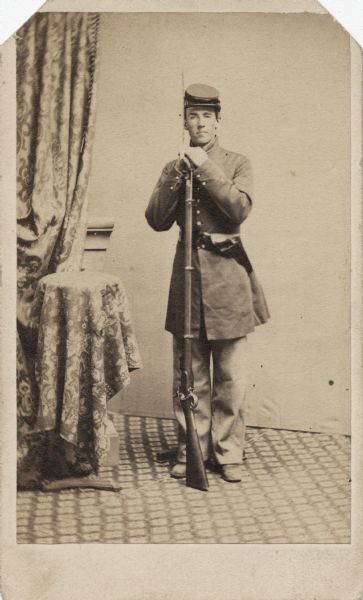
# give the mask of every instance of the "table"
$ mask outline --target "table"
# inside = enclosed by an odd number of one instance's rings
[[[101,272],[84,271],[56,273],[45,276],[38,283],[33,308],[33,317],[38,320],[39,333],[35,371],[39,392],[39,406],[35,432],[54,431],[81,455],[87,459],[96,473],[105,460],[110,449],[110,433],[112,426],[107,410],[107,401],[130,383],[130,372],[142,366],[125,290],[119,278],[113,275]]]

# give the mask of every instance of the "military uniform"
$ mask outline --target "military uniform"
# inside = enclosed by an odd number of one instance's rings
[[[201,244],[193,249],[193,291],[192,328],[194,336],[199,334],[201,314],[203,310],[206,334],[209,340],[228,339],[244,336],[253,331],[255,326],[266,321],[268,312],[263,292],[253,272],[249,275],[245,268],[237,262],[203,248]],[[208,160],[193,172],[194,222],[194,239],[201,233],[209,233],[216,242],[240,234],[240,224],[247,218],[252,206],[252,179],[250,163],[247,157],[222,149],[217,138],[205,149],[208,155]],[[166,165],[153,192],[146,213],[146,217],[151,227],[157,231],[169,230],[175,221],[182,229],[184,222],[184,205],[185,185],[182,175],[175,168],[175,160]],[[183,336],[183,284],[184,280],[183,261],[183,249],[181,239],[177,245],[171,280],[165,328],[174,335]]]
[[[246,388],[245,363],[246,335],[254,330],[256,325],[266,322],[269,314],[263,291],[247,258],[247,265],[225,255],[217,249],[239,237],[241,223],[247,218],[252,206],[252,178],[250,162],[245,156],[221,148],[217,136],[202,148],[207,152],[207,160],[193,171],[193,272],[192,315],[193,351],[193,369],[195,388],[199,403],[195,413],[195,418],[203,455],[206,460],[211,452],[219,464],[241,463],[244,435],[244,405]],[[178,167],[178,161],[171,161],[164,168],[150,199],[146,212],[147,223],[156,231],[168,230],[175,223],[183,230],[184,222],[185,177]],[[179,365],[184,327],[184,272],[182,235],[176,248],[171,279],[165,328],[174,335],[174,398],[180,381]],[[179,444],[178,461],[185,462],[185,421],[179,403],[175,401],[175,412],[179,425]],[[213,382],[210,373],[211,357],[213,361]]]

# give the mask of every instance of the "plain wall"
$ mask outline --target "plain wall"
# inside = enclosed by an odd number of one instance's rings
[[[102,14],[100,34],[100,72],[93,166],[89,188],[91,214],[114,216],[116,224],[104,269],[121,277],[127,290],[144,367],[132,375],[132,383],[115,402],[122,411],[142,415],[171,416],[171,335],[163,330],[171,266],[177,234],[175,225],[169,232],[157,233],[149,228],[144,217],[144,210],[163,165],[177,155],[181,137],[181,72],[183,68],[185,85],[199,81],[214,85],[221,91],[222,115],[219,136],[222,146],[248,155],[252,162],[255,184],[254,209],[243,227],[243,239],[258,276],[262,282],[273,318],[248,338],[250,380],[249,425],[348,433],[350,409],[349,270],[350,168],[350,59],[348,34],[328,15],[294,14],[271,14],[141,13],[137,14]]]

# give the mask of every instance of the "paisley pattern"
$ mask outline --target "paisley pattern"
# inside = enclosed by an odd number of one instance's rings
[[[82,250],[86,231],[87,202],[86,191],[90,172],[96,96],[94,82],[97,76],[97,38],[99,15],[83,13],[40,13],[33,16],[17,33],[17,187],[18,287],[17,307],[18,325],[17,373],[18,389],[18,467],[23,463],[28,467],[29,439],[33,443],[34,424],[37,416],[39,399],[34,371],[34,359],[37,346],[37,323],[33,306],[35,293],[39,279],[45,275],[57,271],[79,270]]]
[[[107,434],[109,423],[107,412],[107,400],[130,383],[130,371],[141,367],[141,362],[131,320],[128,302],[123,286],[117,277],[107,274],[83,271],[51,274],[39,281],[33,305],[33,319],[39,323],[38,347],[35,369],[35,377],[40,396],[33,432],[55,430],[65,441],[78,447],[96,471],[108,450],[109,438]]]

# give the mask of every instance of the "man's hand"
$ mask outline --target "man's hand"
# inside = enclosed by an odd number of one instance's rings
[[[201,147],[197,147],[185,146],[183,150],[183,155],[176,160],[175,166],[177,170],[182,174],[187,176],[188,174],[193,168],[201,166],[208,158],[207,154]]]
[[[182,158],[179,154],[179,158],[176,160],[175,165],[176,170],[180,173],[180,175],[187,177],[192,169],[190,162],[186,156],[182,156]]]
[[[189,159],[194,166],[198,167],[200,166],[208,160],[208,156],[207,154],[201,147],[197,146],[186,146],[184,149],[184,153],[187,159]]]

